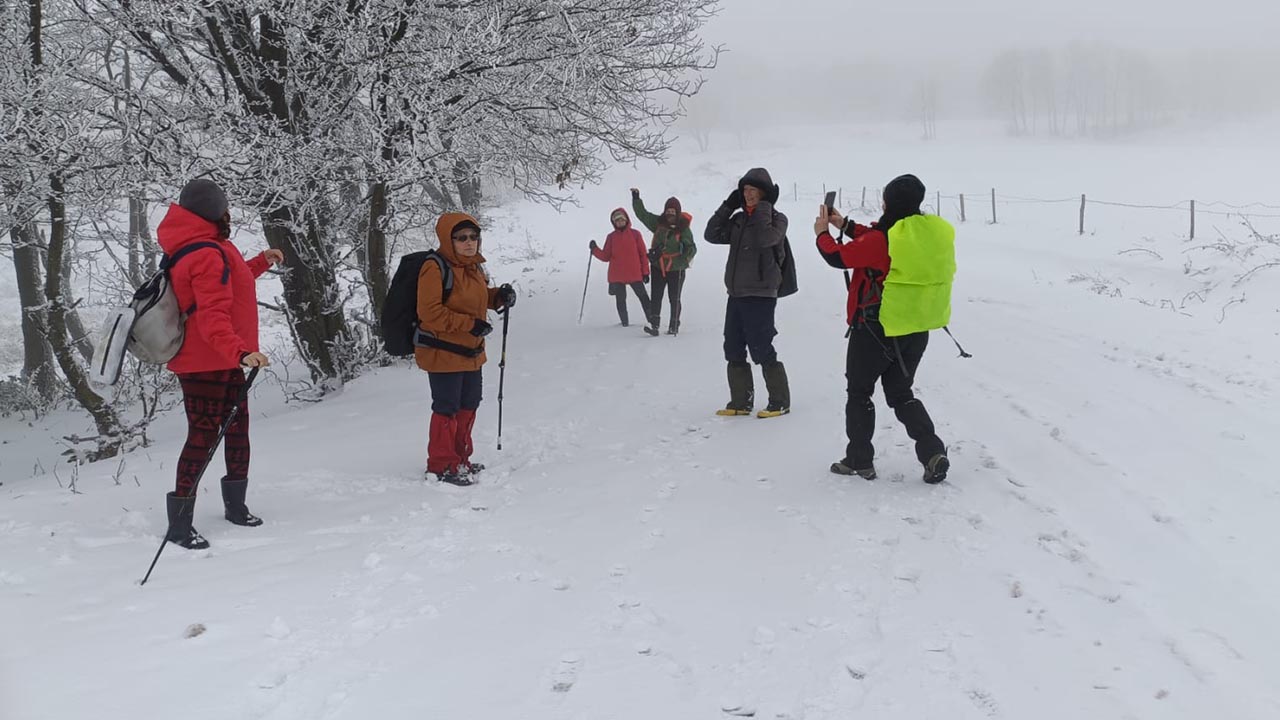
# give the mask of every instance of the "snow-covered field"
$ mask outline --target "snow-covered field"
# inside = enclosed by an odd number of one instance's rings
[[[850,191],[910,170],[947,195],[993,187],[1024,197],[1089,196],[1141,205],[1188,199],[1280,203],[1280,183],[1255,166],[1278,145],[1208,138],[1120,145],[945,140],[932,144],[824,128],[753,140],[751,151],[689,152],[660,167],[620,168],[568,213],[515,204],[495,218],[486,236],[495,276],[523,289],[510,326],[502,452],[495,451],[498,337],[494,335],[478,441],[490,469],[481,485],[463,490],[421,481],[428,410],[426,375],[406,365],[370,374],[320,405],[286,408],[269,381],[255,396],[250,507],[268,523],[252,530],[222,521],[214,463],[195,520],[214,547],[202,553],[169,547],[146,588],[137,584],[160,538],[179,434],[175,415],[147,451],[79,471],[74,495],[49,475],[25,477],[52,430],[4,418],[0,494],[0,716],[3,720],[181,718],[520,718],[524,720],[754,717],[795,720],[863,718],[1262,719],[1280,717],[1280,622],[1274,611],[1279,494],[1268,449],[1280,431],[1277,267],[1241,275],[1277,257],[1275,244],[1250,240],[1236,218],[1205,216],[1193,243],[1182,212],[1091,207],[1086,235],[1076,235],[1077,205],[1007,204],[995,226],[977,209],[960,229],[953,331],[975,358],[963,361],[939,333],[920,371],[919,389],[953,455],[950,482],[925,487],[903,431],[882,411],[876,483],[829,475],[826,467],[843,453],[843,281],[813,252],[810,229],[823,182]],[[727,398],[721,347],[723,249],[703,245],[689,276],[681,336],[653,338],[617,326],[602,264],[592,269],[585,323],[577,325],[589,239],[603,239],[609,214],[638,185],[652,208],[677,193],[700,227],[743,171],[764,164],[783,187],[802,292],[780,303],[778,348],[792,378],[793,414],[773,421],[712,416]],[[521,258],[528,232],[546,254]],[[1277,219],[1257,218],[1259,231],[1280,231]]]

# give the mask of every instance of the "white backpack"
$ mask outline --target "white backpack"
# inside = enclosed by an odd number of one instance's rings
[[[97,386],[113,386],[119,379],[126,351],[132,354],[140,361],[153,364],[166,364],[178,353],[184,343],[186,319],[196,310],[195,304],[185,309],[180,308],[171,283],[170,272],[177,262],[196,250],[211,248],[222,252],[222,248],[215,242],[197,242],[183,247],[171,256],[165,256],[160,262],[160,270],[137,289],[129,306],[115,309],[104,320],[93,356],[89,379]],[[224,268],[221,281],[224,285],[229,281],[230,266],[223,254]]]

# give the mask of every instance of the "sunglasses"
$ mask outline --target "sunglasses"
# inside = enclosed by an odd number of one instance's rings
[[[461,243],[470,242],[480,242],[480,233],[461,233],[452,236],[452,241]]]

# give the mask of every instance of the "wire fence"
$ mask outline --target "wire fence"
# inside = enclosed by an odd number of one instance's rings
[[[1146,204],[1091,198],[1084,194],[1058,198],[1029,197],[1002,193],[995,188],[980,191],[951,194],[935,191],[926,196],[925,209],[939,215],[954,216],[962,222],[980,221],[992,224],[1001,223],[1001,207],[1037,205],[1078,205],[1078,214],[1073,218],[1077,232],[1082,235],[1088,230],[1089,211],[1092,206],[1162,212],[1171,216],[1176,213],[1183,216],[1189,239],[1196,239],[1198,217],[1280,218],[1280,205],[1257,202],[1238,204],[1222,201],[1184,200],[1169,204]],[[791,193],[793,201],[814,199],[816,204],[821,202],[827,192],[836,191],[838,208],[871,212],[878,211],[882,187],[859,186],[848,191],[842,186],[831,188],[824,186],[821,193],[802,190],[796,182]]]

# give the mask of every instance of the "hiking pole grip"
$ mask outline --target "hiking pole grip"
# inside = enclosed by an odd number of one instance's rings
[[[216,440],[212,445],[196,478],[192,491],[194,495],[201,479],[223,439],[230,425],[234,420],[247,398],[248,393],[259,372],[260,367],[253,367],[245,378],[235,404],[229,409],[227,417],[220,427]],[[169,528],[166,524],[166,530],[159,547],[147,571],[139,585],[144,586],[148,581],[159,559],[169,540]]]

